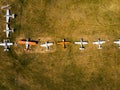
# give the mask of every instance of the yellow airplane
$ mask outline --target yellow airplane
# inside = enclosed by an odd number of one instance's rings
[[[58,44],[63,45],[63,48],[66,48],[66,44],[70,44],[72,42],[66,41],[64,38],[63,40],[57,43]]]

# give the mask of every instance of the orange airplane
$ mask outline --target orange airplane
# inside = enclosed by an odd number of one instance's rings
[[[63,40],[57,43],[58,44],[63,45],[63,48],[66,48],[66,44],[70,44],[72,42],[66,41],[64,38]]]
[[[22,40],[18,41],[19,44],[23,44],[26,45],[26,46],[25,50],[28,51],[30,51],[30,46],[32,45],[36,45],[38,43],[36,41],[32,41],[29,39],[25,39],[27,40]]]

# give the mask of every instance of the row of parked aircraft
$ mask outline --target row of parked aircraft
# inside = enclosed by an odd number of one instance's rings
[[[10,32],[14,32],[14,29],[10,29],[9,26],[8,22],[9,23],[10,22],[10,18],[15,18],[15,14],[11,14],[10,16],[10,10],[7,8],[11,5],[4,5],[6,6],[2,6],[1,9],[4,9],[5,7],[6,11],[6,15],[3,16],[6,17],[6,30],[3,31],[6,32],[6,37],[8,38],[10,33]],[[24,44],[26,46],[25,49],[27,51],[31,50],[30,49],[31,44],[32,45],[37,45],[38,43],[39,42],[35,41],[28,39],[24,40],[26,39],[22,40],[20,40],[16,43],[20,44]],[[9,39],[5,39],[4,38],[3,42],[0,43],[0,46],[4,46],[4,51],[9,51],[11,45],[13,45],[13,43],[11,43]],[[74,42],[74,44],[79,44],[80,46],[81,47],[78,49],[83,50],[85,49],[84,46],[86,44],[88,44],[88,41],[84,41],[83,39],[79,39],[81,40],[79,41]],[[93,42],[93,44],[94,44],[98,45],[98,49],[102,49],[102,44],[106,42],[105,40],[100,40],[100,37],[98,40]],[[48,51],[50,46],[54,45],[54,43],[52,42],[45,42],[44,44],[40,44],[41,47],[45,47],[46,49],[46,51]],[[65,48],[66,48],[66,45],[72,43],[70,41],[66,41],[64,38],[62,41],[56,43],[64,46],[62,47]],[[118,41],[114,41],[114,43],[118,44],[120,49],[120,39],[116,40]]]
[[[10,34],[10,32],[14,32],[14,29],[10,29],[9,25],[10,19],[11,18],[15,18],[15,14],[11,14],[10,16],[10,10],[8,8],[11,6],[9,5],[4,5],[6,6],[2,6],[1,9],[6,9],[6,14],[4,16],[6,19],[6,29],[3,31],[6,32],[6,37],[8,38]],[[4,46],[4,51],[9,51],[11,45],[13,45],[13,43],[11,43],[9,39],[4,39],[2,44],[1,42],[0,45],[0,46]]]
[[[24,44],[25,45],[25,49],[26,51],[30,51],[30,46],[35,45],[39,44],[38,43],[38,41],[36,41],[29,39],[25,39],[27,40],[24,39],[22,40],[20,40],[16,43],[20,44]],[[13,43],[12,43],[8,40],[4,40],[3,43],[0,43],[0,46],[4,46],[4,51],[9,51],[11,45],[13,45]],[[80,46],[80,48],[78,49],[83,50],[85,49],[84,45],[88,44],[88,41],[84,41],[83,39],[79,39],[81,40],[79,41],[74,42],[74,44],[79,44]],[[106,41],[104,40],[100,40],[100,37],[98,40],[93,42],[93,44],[94,44],[98,45],[98,49],[102,49],[102,44],[106,43]],[[50,51],[49,47],[55,44],[52,42],[45,42],[44,44],[40,44],[41,47],[45,47],[47,52],[49,49]],[[66,45],[72,43],[70,41],[66,41],[64,38],[62,41],[57,42],[57,44],[62,45],[63,45],[63,48],[66,48]],[[120,39],[117,40],[112,43],[118,44],[120,49]]]
[[[6,9],[6,15],[3,16],[6,18],[6,29],[3,31],[6,32],[6,37],[8,38],[10,34],[10,32],[14,32],[14,29],[10,29],[8,22],[9,23],[10,22],[10,18],[14,18],[13,19],[15,18],[15,14],[10,14],[10,10],[7,8],[11,6],[10,5],[4,5],[6,6],[2,6],[1,9]]]

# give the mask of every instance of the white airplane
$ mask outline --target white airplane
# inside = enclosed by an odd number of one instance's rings
[[[118,47],[120,48],[120,43],[120,39],[117,40],[112,43],[118,44],[119,46]]]
[[[6,32],[6,36],[8,39],[10,32],[14,32],[14,29],[9,30],[11,29],[9,28],[8,24],[6,24],[6,30],[3,31]]]
[[[93,42],[93,44],[97,44],[98,45],[98,49],[102,49],[102,46],[101,45],[107,41],[103,40],[100,40],[100,37],[98,40]]]
[[[11,45],[13,45],[13,43],[10,43],[10,40],[3,40],[3,43],[0,43],[0,46],[4,46],[4,51],[9,51]]]
[[[8,4],[3,6],[2,5],[1,9],[7,8],[11,5]]]
[[[55,43],[51,42],[45,42],[45,44],[41,44],[40,46],[42,47],[46,47],[46,51],[48,51],[50,46],[51,46]]]
[[[6,17],[6,22],[9,23],[9,21],[10,17],[15,18],[15,14],[10,15],[10,10],[8,8],[6,11],[6,15],[3,16]]]
[[[87,41],[83,41],[83,39],[79,39],[81,40],[78,42],[73,43],[76,44],[80,44],[80,48],[78,49],[83,50],[85,49],[83,45],[88,44],[88,42]]]

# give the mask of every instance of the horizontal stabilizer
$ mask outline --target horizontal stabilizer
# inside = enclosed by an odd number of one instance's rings
[[[9,51],[8,47],[7,49],[4,49],[4,51]]]

